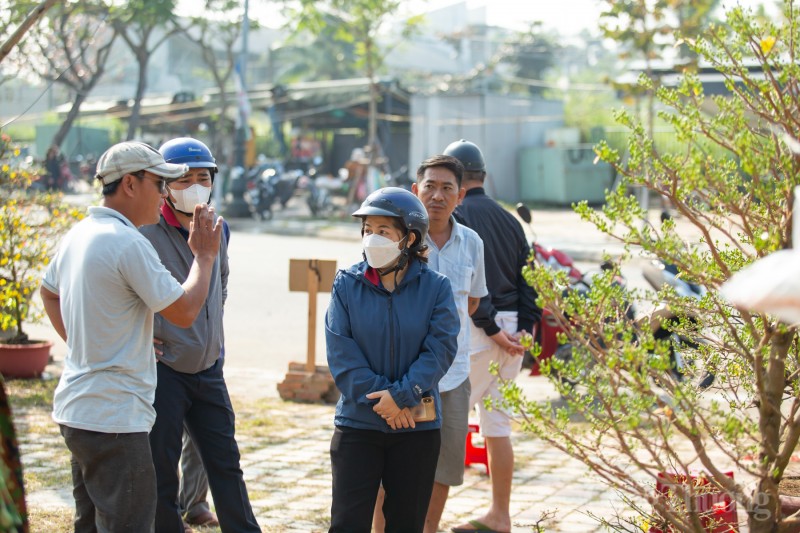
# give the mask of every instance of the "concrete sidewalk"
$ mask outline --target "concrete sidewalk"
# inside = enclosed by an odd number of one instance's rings
[[[331,498],[331,476],[328,449],[333,430],[333,406],[291,403],[276,398],[266,401],[264,407],[269,409],[267,417],[275,422],[275,428],[266,431],[238,432],[238,441],[242,454],[242,467],[256,516],[265,532],[320,532],[327,531]],[[552,513],[552,518],[546,521],[547,531],[588,533],[602,530],[588,513],[611,519],[617,512],[627,512],[618,496],[590,474],[586,466],[526,434],[516,433],[513,437],[516,459],[511,506],[514,532],[528,532],[547,513]],[[66,449],[57,431],[32,439],[28,427],[49,423],[24,411],[14,412],[25,470],[44,477],[57,476],[64,478],[64,486],[57,490],[31,490],[26,497],[29,507],[52,510],[62,507],[66,513],[73,508]],[[482,465],[466,468],[464,485],[452,489],[441,524],[443,531],[482,514],[490,503],[491,485]],[[537,398],[555,394],[545,378],[523,375],[517,380]],[[228,378],[232,396],[236,399],[237,379]]]

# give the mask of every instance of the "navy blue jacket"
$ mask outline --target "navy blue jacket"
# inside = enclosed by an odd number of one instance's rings
[[[365,398],[368,393],[388,389],[399,408],[411,407],[419,403],[424,394],[433,394],[437,413],[436,421],[415,424],[418,431],[441,428],[441,411],[437,384],[449,368],[457,352],[457,340],[460,324],[448,278],[432,270],[418,260],[412,260],[400,284],[391,292],[365,278],[368,265],[362,262],[338,273],[333,285],[331,301],[326,316],[326,339],[328,364],[336,384],[341,393],[335,416],[335,425],[387,432],[394,431],[371,409],[378,401]],[[395,431],[412,431],[408,428]]]
[[[532,332],[535,324],[539,322],[542,312],[536,304],[537,294],[522,275],[522,270],[527,264],[530,254],[530,249],[519,221],[497,202],[486,195],[482,186],[468,190],[461,204],[456,208],[455,215],[456,220],[474,230],[484,242],[484,252],[486,283],[490,295],[482,298],[478,308],[472,316],[473,323],[489,336],[499,333],[500,328],[495,321],[496,311],[516,311],[518,319],[517,329]]]

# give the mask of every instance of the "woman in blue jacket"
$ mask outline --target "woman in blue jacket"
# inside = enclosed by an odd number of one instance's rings
[[[383,510],[386,521],[386,532],[421,532],[431,494],[440,443],[440,410],[437,383],[447,371],[455,356],[460,325],[448,278],[427,268],[424,242],[429,227],[425,206],[411,193],[401,188],[388,187],[372,193],[352,216],[361,217],[365,261],[339,272],[334,282],[331,301],[326,317],[326,335],[328,364],[341,394],[335,413],[335,430],[331,445],[333,492],[330,532],[369,532],[378,488],[382,483],[386,494]],[[428,406],[429,416],[417,414]]]

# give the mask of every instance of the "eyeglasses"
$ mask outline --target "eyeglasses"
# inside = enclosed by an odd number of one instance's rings
[[[147,175],[144,171],[139,171],[141,172],[131,173],[138,178],[142,179],[143,178],[147,178],[148,180],[157,182],[159,189],[159,193],[163,195],[166,191],[167,183],[166,179],[159,177],[152,177]]]

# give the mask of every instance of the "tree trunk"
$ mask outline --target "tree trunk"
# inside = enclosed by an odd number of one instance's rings
[[[218,86],[220,93],[220,108],[216,126],[214,129],[211,141],[212,141],[212,147],[214,151],[214,155],[217,160],[218,167],[221,163],[222,155],[224,151],[223,146],[223,141],[227,136],[227,116],[226,116],[228,104],[227,97],[225,91],[224,82]]]
[[[149,60],[149,55],[146,51],[142,54],[141,52],[137,54],[137,61],[139,65],[139,75],[133,107],[130,114],[126,141],[134,140],[138,128],[140,120],[141,102],[147,86],[147,67]]]
[[[80,111],[80,107],[87,97],[90,91],[86,90],[79,90],[67,115],[52,140],[51,144],[59,147],[60,148],[63,143]]]
[[[367,38],[365,44],[366,67],[369,84],[369,94],[370,98],[369,102],[368,127],[368,146],[370,147],[369,166],[373,166],[378,156],[377,151],[378,146],[377,139],[377,105],[379,96],[376,82],[374,78],[373,51],[374,44],[370,38]]]
[[[97,69],[94,73],[77,93],[75,100],[67,116],[54,137],[51,144],[58,146],[60,148],[80,112],[80,107],[87,98],[97,83],[104,73],[105,63],[112,44],[114,39],[113,39],[97,53]]]
[[[56,4],[58,0],[46,0],[33,9],[23,21],[17,29],[0,47],[0,64],[4,59],[24,36],[27,32],[44,14],[48,10]]]
[[[763,390],[760,396],[759,415],[759,427],[761,435],[760,457],[762,475],[753,498],[753,509],[749,514],[748,522],[751,533],[766,533],[776,531],[775,526],[780,518],[780,504],[778,494],[778,483],[783,472],[776,476],[771,475],[781,444],[781,431],[782,417],[780,412],[783,394],[786,386],[785,379],[786,359],[794,334],[786,333],[777,333],[773,338],[766,370],[763,379]]]

